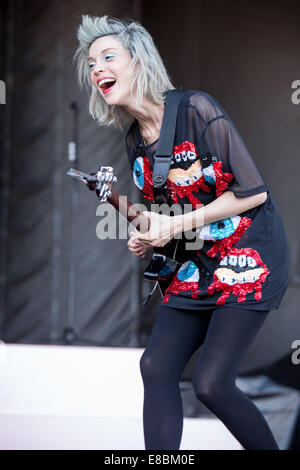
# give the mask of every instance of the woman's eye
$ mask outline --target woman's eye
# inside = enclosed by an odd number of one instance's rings
[[[108,58],[114,57],[114,54],[107,54],[104,56],[105,60],[108,56]]]
[[[113,54],[107,54],[104,56],[104,60],[108,59],[107,58],[109,59],[115,57],[115,55]],[[90,62],[88,65],[89,69],[91,69],[97,64],[94,62]]]

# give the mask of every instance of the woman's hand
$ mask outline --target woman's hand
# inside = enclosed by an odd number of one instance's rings
[[[152,247],[149,245],[144,244],[142,241],[141,241],[134,237],[131,237],[127,243],[129,250],[138,256],[142,257],[140,258],[145,258],[147,250],[148,250]]]
[[[162,247],[168,243],[176,234],[182,231],[182,215],[175,216],[171,216],[160,214],[154,212],[148,211],[143,211],[143,215],[149,217],[151,223],[149,232],[142,233],[135,229],[130,235],[141,242],[145,245],[151,247]]]

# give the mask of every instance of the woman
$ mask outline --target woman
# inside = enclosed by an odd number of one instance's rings
[[[280,216],[267,186],[255,165],[230,117],[212,96],[202,91],[187,90],[180,101],[171,167],[168,177],[168,204],[189,205],[190,210],[172,217],[146,211],[151,220],[151,231],[145,234],[134,231],[128,242],[129,250],[144,258],[149,248],[163,246],[177,234],[193,229],[202,243],[201,248],[183,249],[179,254],[181,265],[177,273],[172,275],[159,309],[149,342],[142,356],[140,364],[144,387],[144,433],[146,449],[179,449],[182,435],[183,413],[179,382],[183,369],[195,351],[201,346],[201,353],[195,366],[193,381],[196,396],[220,419],[245,449],[280,450],[265,419],[255,405],[234,385],[239,364],[244,354],[264,323],[270,311],[279,307],[288,283],[288,249],[286,236]],[[160,56],[149,33],[137,21],[122,21],[106,16],[95,18],[84,16],[78,31],[79,47],[77,51],[80,81],[87,83],[91,91],[89,109],[92,116],[102,125],[113,125],[122,129],[129,124],[126,134],[126,143],[134,181],[146,197],[153,201],[152,167],[163,118],[166,93],[173,88]]]

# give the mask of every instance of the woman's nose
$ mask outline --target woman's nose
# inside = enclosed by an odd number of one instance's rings
[[[103,67],[101,63],[97,63],[94,68],[94,72],[97,73],[99,73],[103,71]]]
[[[98,74],[102,72],[103,70],[100,66],[96,67],[98,66],[95,66],[94,71],[94,73],[98,75]]]

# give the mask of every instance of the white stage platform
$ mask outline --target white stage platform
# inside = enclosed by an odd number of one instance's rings
[[[0,344],[0,450],[40,449],[89,450],[125,450],[144,450],[142,414],[143,400],[143,386],[139,368],[139,361],[144,349],[124,348],[115,348],[5,344]],[[180,450],[242,450],[242,447],[219,419],[185,419]]]

